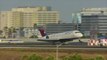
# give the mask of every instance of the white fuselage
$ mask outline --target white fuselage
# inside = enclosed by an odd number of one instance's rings
[[[48,35],[49,38],[48,39],[69,39],[74,38],[79,38],[83,36],[83,34],[76,30],[72,31],[69,31],[61,33],[59,33]],[[48,37],[46,36],[41,38],[43,39],[47,39],[46,37]]]

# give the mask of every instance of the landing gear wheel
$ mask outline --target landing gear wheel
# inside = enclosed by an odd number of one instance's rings
[[[47,34],[46,39],[49,39],[49,36]]]
[[[84,43],[80,40],[79,38],[79,42],[82,43]]]

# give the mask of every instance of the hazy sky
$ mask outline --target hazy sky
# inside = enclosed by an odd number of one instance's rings
[[[0,0],[0,11],[7,11],[11,9],[12,8],[22,6],[51,6],[53,10],[55,10],[59,11],[61,20],[64,22],[71,22],[72,16],[71,18],[72,14],[72,13],[79,12],[82,8],[86,8],[99,7],[107,7],[107,0]]]

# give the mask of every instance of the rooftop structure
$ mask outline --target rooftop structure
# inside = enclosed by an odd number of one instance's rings
[[[100,14],[107,15],[107,8],[84,8],[81,10],[81,14],[88,15],[96,15]]]

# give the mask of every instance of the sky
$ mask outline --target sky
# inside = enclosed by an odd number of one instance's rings
[[[103,8],[107,7],[107,0],[0,0],[0,11],[7,11],[12,9],[10,8],[14,8],[24,6],[48,6],[52,7],[52,11],[53,10],[59,11],[60,16],[60,20],[63,22],[68,23],[70,23],[72,19],[72,13],[76,13],[80,12],[82,8]]]

